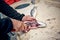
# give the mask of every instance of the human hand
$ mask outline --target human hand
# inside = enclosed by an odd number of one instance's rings
[[[36,20],[31,20],[33,21],[26,21],[23,23],[27,24],[27,25],[29,29],[34,29],[38,28],[39,24],[40,25]]]
[[[28,21],[37,20],[35,18],[28,15],[26,17],[25,15],[22,19],[22,21]]]
[[[28,27],[24,22],[13,19],[11,19],[13,24],[13,27],[12,31],[16,31],[16,32],[20,31],[27,32],[30,30]]]
[[[30,20],[26,21],[22,22],[24,21],[20,21],[13,19],[11,19],[13,24],[13,30],[17,32],[19,31],[26,32],[27,32],[31,29],[36,29],[37,28],[35,22],[37,20],[31,20],[29,21]],[[33,23],[32,26],[30,25],[25,24],[28,22]]]

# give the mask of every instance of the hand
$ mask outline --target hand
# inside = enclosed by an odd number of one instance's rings
[[[26,24],[21,21],[15,20],[16,19],[11,19],[13,24],[13,29],[11,29],[17,32],[20,31],[28,32],[30,30]]]
[[[36,19],[28,15],[29,16],[24,16],[22,19],[22,21],[29,21],[36,20]]]
[[[19,31],[26,32],[27,32],[31,29],[36,29],[38,27],[34,26],[34,23],[32,27],[27,25],[27,24],[24,23],[24,22],[13,19],[11,19],[13,24],[13,29],[11,29],[17,32]],[[33,22],[35,22],[35,20],[30,21]]]
[[[30,29],[34,29],[38,28],[38,27],[40,24],[36,22],[38,21],[34,20],[32,21],[26,21],[23,23],[27,24],[28,28]]]

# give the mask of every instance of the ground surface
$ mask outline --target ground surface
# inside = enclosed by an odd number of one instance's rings
[[[20,40],[60,40],[60,8],[58,3],[58,6],[54,5],[56,4],[51,5],[53,4],[49,4],[51,3],[43,0],[41,0],[40,3],[36,4],[37,8],[37,13],[36,18],[37,20],[45,22],[47,24],[46,28],[40,28],[32,30],[31,30],[27,33],[24,34],[20,36]],[[18,12],[26,14],[27,12],[29,15],[31,8],[32,10],[33,6],[32,3],[29,7],[22,9],[17,10]],[[15,5],[17,5],[16,3]],[[59,1],[58,0],[58,2],[59,2]]]

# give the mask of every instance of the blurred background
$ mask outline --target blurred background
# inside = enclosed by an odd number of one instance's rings
[[[30,15],[33,10],[33,16],[39,21],[41,21],[47,24],[46,28],[40,28],[31,30],[27,33],[21,34],[23,33],[17,32],[19,33],[15,33],[15,35],[10,34],[12,33],[9,34],[11,38],[11,40],[60,40],[60,0],[18,0],[14,2],[10,1],[13,3],[10,3],[6,1],[6,3],[7,3],[12,7],[18,12],[22,14],[22,13],[26,15]],[[0,18],[2,18],[7,17],[2,14],[0,14]]]

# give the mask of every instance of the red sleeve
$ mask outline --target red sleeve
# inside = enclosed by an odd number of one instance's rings
[[[16,2],[21,1],[19,0],[4,0],[6,3],[10,5]]]

